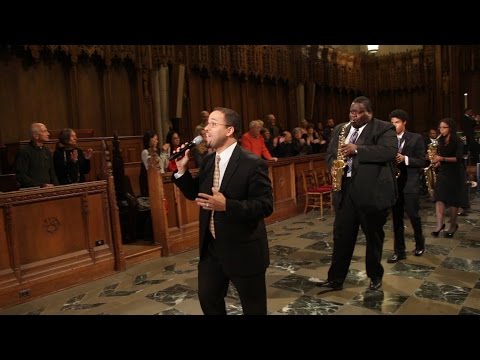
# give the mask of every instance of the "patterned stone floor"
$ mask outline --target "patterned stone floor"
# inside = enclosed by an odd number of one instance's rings
[[[268,226],[271,257],[271,265],[267,271],[268,309],[271,315],[373,315],[377,314],[416,315],[426,314],[433,315],[480,314],[480,196],[476,193],[471,193],[472,207],[467,216],[459,218],[459,228],[453,238],[430,237],[435,225],[434,204],[422,198],[421,210],[427,251],[421,258],[413,256],[414,243],[410,223],[406,219],[407,259],[395,264],[387,264],[386,259],[392,254],[393,238],[391,219],[385,225],[386,239],[383,253],[385,272],[381,291],[366,291],[369,281],[365,272],[365,238],[360,232],[349,273],[343,290],[324,293],[314,283],[320,279],[325,279],[331,259],[333,216],[327,213],[324,219],[319,219],[319,213],[314,211]],[[0,314],[71,315],[75,314],[190,315],[202,314],[197,297],[197,250],[166,258],[161,258],[134,266],[121,273],[69,289],[13,307],[2,310]],[[241,314],[241,308],[236,291],[231,286],[227,296],[228,314]]]

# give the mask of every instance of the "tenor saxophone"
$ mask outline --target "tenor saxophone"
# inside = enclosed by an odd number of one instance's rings
[[[351,122],[347,122],[341,129],[340,131],[338,143],[337,154],[336,160],[333,161],[332,166],[332,185],[333,191],[341,191],[342,185],[342,180],[344,173],[344,169],[346,166],[346,162],[341,148],[345,143],[345,134],[346,128]]]
[[[438,140],[441,135],[439,135],[434,142],[428,145],[427,150],[428,157],[431,163],[424,169],[425,180],[428,191],[431,197],[434,193],[434,188],[437,178],[437,176],[433,162],[434,156],[437,155]]]
[[[396,159],[393,160],[393,165],[395,174],[395,178],[399,178],[401,174],[401,172],[398,166]],[[405,140],[403,140],[398,150],[398,154],[401,154]]]

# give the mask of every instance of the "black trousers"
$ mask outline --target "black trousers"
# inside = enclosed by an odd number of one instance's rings
[[[332,263],[328,272],[328,280],[340,283],[343,283],[347,275],[357,238],[359,227],[360,225],[366,237],[366,266],[367,276],[372,279],[383,277],[384,271],[381,261],[384,238],[385,234],[383,228],[386,222],[388,211],[387,209],[367,214],[356,207],[350,195],[350,180],[345,180],[342,186],[342,201],[340,205],[335,208],[336,213],[335,217],[333,234],[334,240]]]
[[[208,231],[207,237],[208,247],[205,255],[201,259],[198,266],[198,294],[200,303],[202,310],[205,315],[226,315],[225,297],[227,293],[230,280],[235,285],[240,299],[244,315],[267,315],[267,301],[266,290],[265,271],[248,276],[237,276],[229,275],[224,271],[224,267],[217,255],[215,249],[215,240]]]
[[[404,212],[406,212],[410,220],[414,232],[414,236],[416,244],[416,249],[424,249],[425,245],[425,239],[423,235],[421,219],[419,215],[419,194],[406,193],[400,192],[396,203],[392,208],[392,214],[394,234],[394,252],[398,254],[405,254],[406,248],[404,234]]]

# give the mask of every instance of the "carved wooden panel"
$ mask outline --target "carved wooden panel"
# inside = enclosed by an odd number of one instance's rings
[[[107,181],[61,186],[49,189],[32,189],[10,193],[0,194],[0,262],[0,307],[11,305],[70,286],[114,273],[115,261],[114,249],[119,246],[118,233],[113,247],[113,239],[111,214],[107,199]],[[117,256],[122,256],[119,250]]]
[[[11,267],[10,257],[11,251],[7,251],[10,247],[8,242],[7,235],[10,231],[2,231],[0,234],[0,249],[6,249],[0,252],[0,275],[7,269]],[[0,229],[6,229],[8,225],[4,222],[7,218],[7,210],[3,207],[0,211]],[[1,282],[1,276],[0,278],[0,284]],[[11,220],[6,220],[11,222]]]
[[[257,77],[257,76],[261,76],[263,73],[263,51],[262,47],[253,45],[249,45],[247,49],[248,49],[247,53],[248,65],[248,74]]]
[[[164,65],[175,62],[175,46],[173,45],[151,45],[152,62],[154,66]]]
[[[248,71],[248,45],[233,45],[230,47],[231,51],[231,60],[232,72],[237,74],[241,76],[245,76]]]
[[[231,58],[230,51],[230,46],[226,45],[218,45],[213,47],[213,67],[216,71],[221,72],[229,73],[231,69],[231,66],[230,62]]]
[[[274,202],[275,210],[279,210],[285,208],[290,207],[296,203],[296,192],[295,177],[291,175],[294,171],[294,167],[293,164],[286,163],[286,164],[280,166],[276,166],[272,168],[272,184],[273,188]]]
[[[78,107],[77,111],[78,117],[78,128],[89,128],[94,129],[96,134],[102,134],[104,131],[103,122],[104,124],[104,95],[102,85],[102,80],[98,71],[94,64],[90,63],[82,63],[77,66],[77,95]],[[49,128],[53,128],[50,124]],[[55,127],[60,129],[63,127]]]
[[[88,220],[87,222],[88,230],[88,238],[90,242],[88,245],[91,249],[100,241],[109,246],[113,246],[111,232],[111,224],[109,214],[108,202],[104,201],[106,193],[100,193],[91,195],[86,198],[87,202],[82,210],[87,212],[86,216]],[[99,219],[96,222],[95,219]]]
[[[13,208],[12,213],[13,219],[15,226],[15,236],[13,240],[22,250],[20,256],[20,265],[27,265],[32,263],[78,251],[85,248],[85,230],[82,224],[82,203],[80,197],[55,200],[38,203],[17,206]]]
[[[62,128],[68,126],[68,103],[66,90],[67,86],[64,69],[61,63],[55,60],[48,65],[42,62],[38,63],[35,67],[24,68],[20,59],[12,59],[8,63],[0,62],[0,117],[2,121],[2,135],[4,143],[17,141],[21,138],[29,137],[30,124],[34,122],[42,122],[51,128]]]
[[[190,63],[193,69],[197,69],[211,71],[210,62],[210,47],[207,45],[192,45],[190,48]]]

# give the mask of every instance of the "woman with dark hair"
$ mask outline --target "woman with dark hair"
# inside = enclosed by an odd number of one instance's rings
[[[159,165],[161,173],[164,173],[164,169],[167,162],[167,156],[165,153],[161,153],[158,147],[158,136],[154,130],[148,130],[144,133],[143,140],[143,149],[141,155],[142,162],[141,167],[139,182],[140,188],[140,192],[142,197],[149,197],[148,182],[148,176],[147,172],[149,167],[149,163],[148,161],[151,157],[151,152],[157,153],[159,157],[160,163]]]
[[[434,191],[434,196],[436,204],[437,227],[430,235],[437,237],[441,231],[445,229],[444,216],[445,207],[449,207],[450,223],[449,228],[445,230],[444,236],[451,238],[458,228],[457,217],[458,208],[462,205],[464,187],[466,181],[465,174],[466,174],[463,161],[463,142],[456,134],[456,124],[454,120],[450,118],[445,118],[440,121],[439,126],[440,137],[438,140],[437,155],[434,156],[432,161],[439,170]]]
[[[83,152],[80,148],[76,147],[77,141],[75,130],[68,128],[61,130],[59,137],[59,143],[57,148],[54,153],[53,157],[56,174],[60,184],[61,185],[83,182],[85,182],[85,174],[88,174],[90,170],[90,160],[94,150],[90,148]]]
[[[162,147],[162,151],[165,155],[166,153],[167,159],[180,145],[180,139],[179,135],[176,131],[172,130],[171,130],[167,133],[166,138],[166,142]],[[175,160],[170,160],[168,163],[166,170],[170,172],[177,170],[177,166],[176,165]]]

